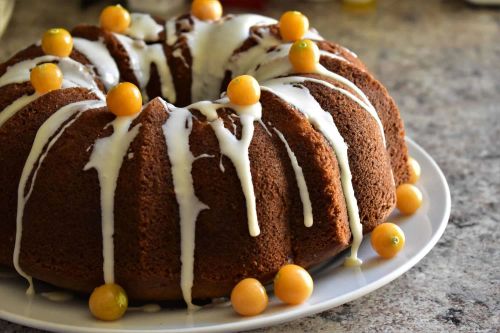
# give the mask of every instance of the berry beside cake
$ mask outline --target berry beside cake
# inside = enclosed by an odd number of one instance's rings
[[[192,13],[166,20],[144,14],[130,14],[120,6],[108,6],[101,14],[101,26],[79,25],[70,32],[63,29],[48,29],[41,41],[24,49],[0,66],[0,217],[0,264],[11,266],[31,282],[33,278],[77,292],[89,293],[100,286],[113,286],[114,294],[126,293],[130,299],[151,301],[184,300],[191,309],[194,301],[229,296],[238,283],[269,283],[282,268],[280,290],[286,290],[286,276],[305,276],[305,268],[321,263],[351,246],[347,265],[360,265],[357,251],[363,236],[385,221],[396,204],[396,187],[411,180],[403,124],[394,101],[353,52],[323,38],[309,26],[307,18],[298,12],[285,12],[280,21],[257,15],[222,15],[222,6],[215,0],[195,0]],[[305,277],[306,286],[303,295],[310,295],[312,286]]]

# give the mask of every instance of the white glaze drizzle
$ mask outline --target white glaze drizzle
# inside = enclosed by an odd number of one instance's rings
[[[220,89],[228,61],[234,50],[240,46],[249,36],[251,27],[257,25],[271,24],[277,21],[263,16],[249,14],[234,16],[228,16],[216,22],[210,22],[202,21],[192,16],[193,26],[190,32],[181,34],[186,38],[192,58],[192,77],[191,96],[193,101],[198,101],[204,99],[214,99],[219,97]],[[172,36],[172,31],[175,31],[175,25],[172,30],[173,23],[167,23],[168,37],[167,41],[171,46],[178,40]]]
[[[164,50],[163,45],[159,44],[147,45],[143,40],[135,40],[123,35],[114,33],[114,35],[122,45],[127,53],[130,60],[130,66],[134,73],[134,74],[138,81],[144,97],[146,97],[146,87],[150,79],[151,71],[151,64],[154,63],[156,65],[160,79],[162,96],[166,97],[171,103],[175,103],[176,99],[176,93],[170,69],[168,65]]]
[[[273,35],[268,28],[265,27],[259,30],[259,34],[254,34],[253,38],[257,44],[244,51],[232,55],[226,68],[226,69],[231,71],[233,77],[243,74],[250,74],[258,66],[266,63],[278,57],[288,57],[288,51],[292,44],[290,43],[285,43],[280,39]],[[324,40],[316,31],[311,30],[303,37],[305,38],[317,40]]]
[[[300,77],[285,77],[276,79],[264,83],[262,89],[269,91],[294,106],[305,115],[309,122],[319,131],[323,134],[334,150],[340,168],[341,182],[348,212],[350,227],[353,237],[353,241],[351,249],[351,255],[348,259],[349,263],[359,265],[362,261],[356,256],[363,237],[361,222],[359,216],[359,211],[352,183],[352,176],[349,165],[348,158],[348,148],[343,138],[338,130],[330,113],[323,109],[305,86],[296,87],[307,79]]]
[[[51,62],[55,61],[63,74],[63,81],[62,88],[77,87],[87,88],[93,92],[101,99],[105,99],[104,95],[99,88],[96,83],[90,69],[86,66],[68,57],[63,58],[47,55],[35,58],[25,60],[8,67],[6,72],[0,77],[0,87],[14,83],[21,83],[30,81],[30,70],[39,64]]]
[[[319,63],[314,73],[320,74],[344,85],[353,90],[355,94],[322,80],[307,78],[308,81],[319,83],[329,88],[337,91],[347,96],[358,104],[370,114],[379,126],[384,145],[386,145],[385,135],[382,123],[376,110],[362,90],[353,83],[344,77],[336,73],[330,71]],[[289,75],[294,73],[293,67],[288,59],[290,44],[284,44],[275,49],[272,53],[253,70],[248,73],[253,76],[260,82],[282,76]],[[328,57],[339,58],[330,53]]]
[[[339,54],[330,52],[324,50],[320,50],[320,56],[323,56],[339,60],[346,62],[350,62],[348,60]]]
[[[18,112],[30,103],[42,95],[36,94],[29,95],[25,95],[21,97],[14,101],[4,109],[0,113],[0,127],[8,120]]]
[[[279,138],[284,144],[286,148],[289,157],[295,174],[298,187],[303,208],[304,224],[307,227],[311,227],[313,224],[313,220],[312,205],[310,199],[306,181],[301,167],[300,166],[294,152],[293,152],[284,136],[280,131],[275,128],[273,128]]]
[[[249,148],[254,132],[254,122],[259,121],[262,116],[262,106],[259,102],[255,104],[247,106],[232,105],[226,97],[213,103],[206,101],[199,102],[191,105],[187,108],[198,110],[206,117],[214,132],[219,142],[221,153],[229,158],[233,164],[239,177],[246,202],[247,216],[249,232],[252,237],[256,237],[260,234],[260,230],[257,217],[256,201],[251,172],[249,154]],[[236,111],[239,116],[242,127],[241,139],[238,140],[234,134],[224,126],[223,120],[217,116],[217,111],[219,108],[230,108]]]
[[[184,56],[183,57],[182,49],[178,48],[173,51],[172,54],[173,57],[181,59],[181,60],[186,68],[189,68],[189,65],[186,60]]]
[[[139,39],[144,40],[150,42],[158,41],[159,35],[163,29],[163,26],[157,23],[152,16],[148,14],[136,13],[131,13],[131,23],[129,27],[125,32],[126,35],[135,39]]]
[[[83,169],[85,171],[92,169],[96,170],[99,177],[101,210],[103,247],[103,270],[105,283],[114,283],[114,243],[113,239],[114,233],[114,215],[115,193],[118,179],[121,167],[131,144],[139,132],[141,124],[136,125],[130,130],[131,124],[140,113],[130,116],[115,117],[117,118],[105,127],[112,126],[114,132],[109,136],[96,140],[90,159]]]
[[[204,101],[193,104],[185,108],[178,108],[162,101],[170,116],[162,127],[167,146],[177,203],[179,207],[181,235],[181,288],[185,302],[190,310],[198,309],[192,302],[192,289],[194,278],[194,266],[196,221],[201,211],[210,208],[198,199],[195,193],[192,175],[192,164],[198,158],[214,156],[203,154],[195,158],[190,151],[189,139],[192,129],[193,119],[190,109],[196,109],[204,115],[211,126],[219,142],[221,154],[226,155],[232,162],[239,178],[246,201],[247,215],[250,236],[254,237],[260,235],[260,229],[258,224],[256,208],[256,201],[250,169],[249,146],[253,137],[254,127],[254,122],[261,119],[262,108],[260,103],[248,106],[237,106],[230,103],[227,98],[215,103]],[[238,114],[242,127],[242,134],[240,140],[224,126],[223,120],[218,117],[217,110],[220,108],[233,108]]]
[[[30,285],[27,291],[28,295],[34,293],[32,278],[24,272],[20,266],[19,259],[21,247],[22,232],[24,209],[33,191],[38,172],[44,160],[52,147],[62,135],[66,129],[74,123],[82,113],[90,109],[96,108],[104,106],[104,102],[93,100],[87,100],[66,105],[51,115],[39,129],[37,133],[29,155],[24,166],[20,180],[18,190],[18,199],[16,223],[16,234],[13,258],[14,267],[19,274],[28,280]],[[31,175],[32,175],[30,186],[27,193],[25,194],[27,185]]]
[[[87,40],[88,39],[74,37],[73,40],[74,44],[74,48],[84,55],[92,64],[96,68],[100,78],[107,90],[118,84],[120,76],[119,70],[116,62],[111,55],[107,47],[101,39],[95,41]]]
[[[189,143],[189,137],[192,130],[193,118],[189,110],[185,108],[177,108],[172,105],[168,105],[166,110],[169,110],[169,118],[162,127],[168,150],[168,154],[171,165],[171,170],[175,194],[179,208],[181,243],[181,275],[180,284],[184,299],[189,309],[193,309],[197,308],[192,304],[191,290],[193,285],[194,275],[195,235],[196,221],[200,212],[205,209],[209,209],[209,207],[200,201],[195,194],[192,175],[192,166],[196,158],[191,154]]]

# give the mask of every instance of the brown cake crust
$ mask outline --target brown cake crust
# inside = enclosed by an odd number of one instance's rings
[[[336,73],[344,77],[352,82],[362,90],[375,108],[383,126],[386,140],[386,148],[391,160],[392,169],[396,186],[408,181],[409,176],[408,155],[408,150],[405,141],[405,133],[403,123],[397,106],[385,87],[379,82],[369,73],[361,68],[340,60],[327,57],[321,57],[321,63],[331,71]]]
[[[20,266],[27,273],[41,280],[69,289],[88,292],[90,286],[102,285],[102,240],[100,202],[100,187],[95,170],[83,171],[85,164],[89,161],[92,146],[97,138],[111,129],[102,130],[115,117],[104,109],[85,111],[72,125],[68,127],[54,145],[41,166],[30,198],[25,207],[20,257]],[[76,150],[80,154],[73,154]],[[45,237],[38,237],[41,233]],[[66,202],[72,204],[60,204]]]
[[[15,235],[16,225],[18,185],[25,162],[30,152],[36,134],[40,126],[58,109],[68,104],[83,100],[97,98],[94,94],[83,88],[68,88],[70,89],[57,90],[43,95],[20,110],[0,127],[0,164],[2,168],[0,175],[0,181],[2,185],[2,191],[0,191],[0,209],[2,213],[0,239],[0,264],[11,266]],[[1,107],[5,104],[6,97],[14,98],[21,93],[32,92],[31,86],[27,83],[2,87],[2,93],[0,99]],[[37,234],[35,238],[44,238]],[[50,185],[48,189],[54,189]]]
[[[192,75],[191,71],[192,65],[192,57],[189,50],[186,37],[182,33],[188,32],[187,28],[181,25],[179,21],[187,20],[192,27],[193,22],[190,15],[183,15],[177,18],[175,26],[175,33],[178,37],[177,41],[172,45],[165,43],[164,46],[167,57],[168,64],[171,69],[171,73],[174,83],[175,89],[177,93],[175,104],[182,107],[186,106],[192,103],[191,93]],[[175,51],[180,52],[180,56],[174,56]],[[167,29],[166,34],[170,33]]]
[[[285,174],[288,186],[286,190],[286,197],[287,217],[292,233],[292,251],[291,258],[295,263],[307,267],[311,266],[345,249],[350,243],[351,235],[347,218],[347,212],[340,181],[339,168],[333,150],[321,134],[315,130],[302,114],[287,103],[270,92],[262,91],[261,102],[265,107],[263,114],[263,122],[268,128],[273,136],[273,143],[280,149],[280,159],[286,165]],[[305,177],[312,206],[314,222],[312,227],[307,228],[304,224],[303,209],[294,170],[284,144],[278,137],[273,128],[281,132],[294,153]]]

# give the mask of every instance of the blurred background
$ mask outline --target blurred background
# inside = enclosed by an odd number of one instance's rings
[[[225,12],[256,12],[277,18],[286,10],[299,10],[309,17],[311,23],[325,38],[342,44],[354,51],[374,74],[387,88],[400,107],[408,136],[414,139],[430,153],[442,168],[450,184],[453,206],[449,225],[441,241],[416,267],[392,283],[358,300],[320,314],[264,331],[273,332],[333,331],[382,332],[391,324],[394,332],[447,332],[452,331],[473,332],[498,332],[500,313],[500,278],[498,274],[500,223],[500,115],[500,10],[495,4],[499,0],[405,0],[353,1],[245,0],[223,0]],[[58,1],[0,0],[0,32],[6,28],[0,40],[0,62],[5,60],[19,50],[38,40],[46,29],[54,27],[70,28],[79,23],[97,23],[101,8],[118,1]],[[122,3],[133,10],[152,12],[165,17],[189,11],[189,2],[178,0],[130,0]],[[0,332],[32,332],[7,323],[0,321]]]

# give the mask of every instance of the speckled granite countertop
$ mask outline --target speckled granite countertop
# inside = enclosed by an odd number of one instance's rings
[[[328,39],[335,40],[354,50],[389,90],[399,105],[406,123],[407,134],[413,138],[431,154],[442,168],[450,184],[453,205],[450,222],[443,237],[432,251],[415,267],[394,282],[358,300],[319,314],[256,332],[389,332],[443,332],[447,331],[474,332],[500,332],[500,188],[500,42],[500,9],[476,9],[459,0],[427,1],[381,1],[376,11],[360,14],[347,13],[338,2],[313,3],[287,1],[286,8],[277,0],[263,13],[277,18],[284,9],[296,8],[307,14],[316,28]],[[16,4],[14,15],[5,35],[0,41],[0,59],[5,59],[38,37],[45,29],[55,26],[71,27],[76,22],[96,22],[100,8],[93,7],[81,13],[76,5],[77,1],[21,1]],[[32,333],[40,331],[0,321],[0,331]]]

